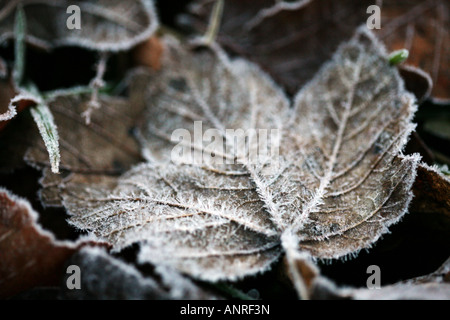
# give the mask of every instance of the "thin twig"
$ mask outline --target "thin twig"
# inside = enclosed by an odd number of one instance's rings
[[[101,105],[99,101],[99,90],[105,86],[104,77],[106,70],[107,61],[109,57],[109,53],[105,52],[100,53],[100,58],[96,68],[96,74],[95,78],[91,81],[89,85],[92,89],[92,93],[90,101],[88,103],[88,108],[81,114],[85,119],[86,124],[89,125],[91,122],[91,116],[94,109],[99,109]]]

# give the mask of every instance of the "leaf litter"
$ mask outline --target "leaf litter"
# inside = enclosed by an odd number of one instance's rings
[[[344,258],[370,246],[406,213],[412,197],[412,185],[419,167],[419,177],[414,190],[425,184],[428,190],[448,181],[439,171],[419,163],[418,155],[404,155],[402,151],[414,126],[411,121],[416,108],[414,99],[406,90],[398,71],[389,65],[389,56],[370,32],[361,27],[348,42],[341,44],[329,61],[309,77],[291,102],[283,92],[259,67],[241,58],[231,59],[210,39],[208,48],[194,48],[171,38],[156,39],[158,51],[164,46],[162,62],[150,60],[151,70],[135,72],[131,75],[130,100],[100,97],[97,90],[90,90],[91,97],[77,94],[65,97],[64,89],[45,104],[51,116],[57,108],[56,123],[65,123],[60,132],[62,176],[50,172],[43,142],[39,142],[28,150],[25,161],[44,170],[40,198],[44,205],[64,206],[72,217],[68,221],[79,229],[87,230],[99,241],[108,241],[118,253],[135,243],[139,244],[138,262],[162,270],[177,270],[193,278],[208,281],[235,280],[270,269],[283,254],[287,273],[301,298],[318,298],[311,289],[315,279],[328,283],[310,260]],[[164,271],[166,281],[178,278],[182,283],[167,282],[164,289],[150,277],[142,278],[140,272],[116,260],[104,251],[84,250],[77,259],[94,275],[110,264],[118,268],[117,274],[105,280],[100,288],[90,287],[89,295],[100,299],[109,297],[110,279],[115,278],[122,298],[155,296],[169,299],[184,297],[204,298],[216,296],[192,284],[175,271]],[[195,121],[202,121],[204,129],[217,129],[225,137],[221,145],[214,145],[214,155],[235,161],[225,165],[209,160],[201,164],[172,163],[171,156],[175,142],[169,138],[173,130],[182,128],[195,137]],[[276,157],[247,161],[248,150],[234,146],[223,133],[224,129],[278,129],[282,134],[270,142],[280,149]],[[254,15],[250,29],[258,27],[280,13],[301,10],[316,1],[298,1],[293,3],[281,2]],[[400,285],[387,293],[392,299],[432,296],[445,297],[446,288],[419,288],[406,297]],[[400,73],[414,79],[405,84],[408,89],[421,77],[426,83],[412,89],[420,100],[429,94],[432,83],[414,69],[405,71],[400,67]],[[447,214],[447,204],[430,191],[413,203],[414,209],[422,210],[433,201],[437,201],[441,213]],[[93,114],[92,123],[87,123],[80,117],[93,100],[103,99],[104,112]],[[49,48],[65,42],[50,42],[27,35],[24,40]],[[211,151],[211,146],[203,141],[191,149],[194,157]],[[130,166],[142,160],[132,136],[137,133],[145,161],[126,172]],[[319,294],[342,295],[330,286],[319,286]],[[344,297],[375,299],[373,295],[354,291]],[[132,116],[118,119],[125,114],[132,105]],[[140,131],[130,131],[136,122],[140,125]],[[135,291],[124,288],[135,281]],[[67,298],[76,298],[66,291],[60,293]],[[68,111],[76,105],[79,113]],[[143,5],[151,5],[148,1],[137,2]],[[126,138],[124,144],[116,134]]]
[[[144,77],[146,92],[137,91],[147,105],[149,116],[145,119],[140,136],[147,162],[136,166],[118,179],[116,188],[106,188],[95,184],[73,183],[62,188],[63,202],[71,217],[70,223],[113,245],[115,250],[120,250],[136,242],[141,242],[139,261],[170,266],[196,278],[209,281],[232,280],[267,270],[284,252],[289,260],[299,251],[320,259],[339,258],[369,247],[406,213],[412,195],[411,190],[419,157],[402,155],[401,151],[415,125],[410,122],[415,110],[414,98],[406,91],[396,69],[390,67],[384,49],[370,33],[361,28],[348,43],[341,45],[331,60],[297,95],[292,107],[280,88],[256,66],[242,59],[231,60],[218,50],[194,52],[174,40],[165,40],[166,51],[161,71]],[[175,128],[185,128],[192,134],[194,120],[203,121],[204,128],[281,129],[279,170],[266,172],[267,162],[220,165],[210,163],[199,165],[170,163],[170,156],[173,145],[168,144],[168,136]],[[207,145],[196,145],[195,149],[200,153]]]

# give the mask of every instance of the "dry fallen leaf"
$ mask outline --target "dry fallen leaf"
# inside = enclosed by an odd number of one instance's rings
[[[430,94],[433,87],[433,83],[431,77],[427,73],[420,69],[416,67],[408,65],[400,65],[399,70],[400,74],[404,80],[406,89],[414,94],[420,104],[422,102],[431,95]]]
[[[415,109],[413,97],[405,91],[397,70],[389,65],[383,48],[365,28],[360,28],[351,41],[341,46],[332,59],[298,94],[292,109],[281,90],[253,64],[241,59],[229,60],[220,49],[192,52],[174,40],[165,40],[165,54],[162,71],[138,78],[137,88],[147,87],[147,91],[138,90],[135,94],[148,104],[148,114],[140,136],[148,163],[137,166],[118,179],[116,188],[83,181],[72,183],[62,191],[64,205],[72,216],[70,222],[76,227],[90,231],[119,250],[135,242],[141,242],[140,261],[171,266],[202,280],[235,279],[268,269],[284,250],[288,258],[298,250],[308,252],[315,258],[339,258],[371,246],[388,228],[405,214],[412,195],[410,190],[416,174],[417,156],[398,156],[414,126],[411,121]],[[192,164],[170,163],[174,142],[169,139],[175,129],[184,129],[193,137],[196,120],[203,121],[203,130],[215,128],[224,136],[225,129],[278,129],[282,134],[269,143],[279,147],[279,157],[264,157],[254,162],[245,158],[246,152],[225,139],[231,149],[221,153],[222,144],[214,145],[215,159],[239,159],[240,163],[220,165],[215,160]],[[201,141],[193,146],[194,156],[207,148],[210,141]],[[279,167],[268,167],[271,161],[278,161]]]
[[[4,127],[4,122],[13,118],[17,112],[15,107],[10,104],[10,100],[15,96],[15,91],[13,86],[10,81],[4,80],[0,80],[0,130]]]
[[[323,62],[329,59],[339,43],[349,38],[355,27],[366,22],[370,15],[366,12],[368,7],[375,4],[373,1],[320,1],[316,0],[306,1],[296,1],[292,4],[286,1],[248,1],[229,0],[225,3],[218,41],[228,49],[237,54],[248,57],[259,64],[291,93],[295,92],[311,79]],[[409,1],[380,1],[381,9],[381,30],[375,30],[390,51],[406,48],[410,51],[407,63],[419,68],[414,69],[410,66],[406,66],[407,70],[403,70],[401,74],[419,82],[407,81],[413,89],[418,86],[427,95],[431,89],[430,79],[434,84],[432,95],[437,98],[448,99],[449,74],[448,61],[449,40],[448,23],[448,5],[441,0]],[[208,0],[198,0],[192,5],[190,21],[198,32],[202,32],[206,29],[213,2]],[[430,73],[431,77],[420,70]]]
[[[366,12],[367,8],[374,1],[354,1],[346,0],[337,2],[332,0],[295,1],[302,4],[289,8],[288,1],[280,1],[281,5],[274,5],[275,1],[269,0],[260,1],[244,0],[226,0],[217,41],[232,52],[245,57],[257,63],[291,94],[295,93],[314,76],[324,62],[330,59],[340,43],[349,39],[356,28],[367,20],[368,16]],[[206,30],[213,2],[206,0],[198,0],[191,6],[192,18],[192,24],[201,34]],[[271,7],[271,12],[265,11]]]
[[[93,1],[89,0],[73,1],[60,1],[54,2],[46,1],[38,2],[30,0],[18,1],[1,0],[0,5],[0,42],[10,38],[14,38],[14,15],[16,8],[19,4],[23,6],[28,25],[26,37],[26,41],[40,47],[48,49],[59,46],[74,45],[96,50],[111,51],[126,50],[150,37],[159,25],[152,0],[134,0],[130,1],[110,0]],[[66,24],[73,11],[67,13],[69,5],[77,5],[80,9],[80,29],[69,29]]]
[[[158,37],[157,36],[153,36],[135,47],[132,52],[133,58],[135,64],[141,66],[145,66],[158,71],[161,67],[161,58],[163,54],[163,47]]]
[[[5,189],[0,188],[0,298],[10,297],[26,289],[40,285],[54,285],[58,283],[63,271],[64,262],[75,252],[89,243],[81,239],[77,242],[59,241],[49,232],[43,229],[38,223],[38,213],[32,209],[29,202],[16,196]]]
[[[445,261],[436,271],[430,274],[383,286],[377,289],[341,287],[322,275],[315,265],[310,263],[306,257],[298,256],[295,260],[295,270],[303,276],[303,280],[299,281],[294,278],[292,280],[294,284],[304,285],[309,297],[315,300],[345,299],[362,300],[448,300],[450,297],[450,258]]]
[[[347,290],[343,290],[343,294],[358,300],[450,300],[450,279],[449,275],[450,263],[450,259],[448,259],[436,271],[428,275],[415,278],[405,281],[382,287],[378,290],[359,289]]]
[[[414,184],[414,198],[411,209],[418,212],[429,213],[437,213],[442,215],[450,224],[450,178],[439,171],[438,167],[431,167],[422,163],[418,168],[418,173],[417,178]]]
[[[35,146],[29,149],[25,156],[26,162],[44,169],[44,175],[40,182],[43,187],[40,196],[43,203],[48,206],[61,206],[61,195],[58,188],[60,184],[69,184],[73,181],[81,181],[95,183],[103,182],[109,184],[111,179],[108,175],[114,177],[128,169],[132,165],[141,160],[138,143],[133,138],[132,131],[133,125],[142,110],[143,106],[123,98],[100,97],[103,112],[97,112],[92,115],[91,124],[86,126],[81,114],[89,101],[89,96],[84,95],[80,96],[64,96],[58,97],[49,105],[59,129],[59,137],[61,153],[61,165],[62,175],[56,175],[50,172],[47,153],[42,141],[36,141]]]
[[[211,291],[202,288],[187,278],[170,269],[161,266],[154,268],[154,276],[146,277],[133,266],[111,256],[104,249],[86,247],[73,255],[68,264],[79,266],[83,274],[80,284],[82,290],[69,290],[65,285],[61,286],[60,298],[74,300],[110,300],[125,299],[129,300],[154,299],[160,299],[164,300],[173,299],[179,300],[184,299],[194,300],[217,299],[221,297]]]

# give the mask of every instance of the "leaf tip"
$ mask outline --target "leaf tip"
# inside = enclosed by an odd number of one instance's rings
[[[401,49],[393,52],[388,56],[388,60],[390,65],[393,66],[397,65],[403,62],[407,59],[409,55],[409,51],[406,49]]]

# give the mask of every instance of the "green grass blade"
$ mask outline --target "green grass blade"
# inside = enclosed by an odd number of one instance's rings
[[[15,59],[13,76],[15,83],[19,86],[22,84],[25,66],[25,46],[26,22],[25,13],[22,7],[18,5],[15,17]]]

